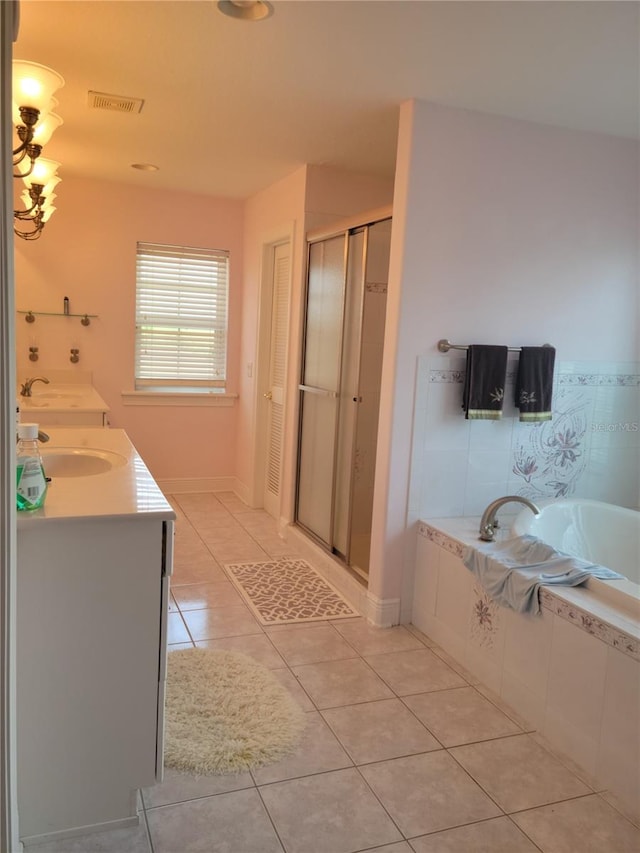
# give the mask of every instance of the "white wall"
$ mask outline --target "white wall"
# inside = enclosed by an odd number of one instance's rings
[[[502,343],[514,346],[553,343],[559,361],[595,360],[629,362],[638,360],[637,322],[638,144],[628,140],[562,129],[413,101],[402,104],[394,204],[394,217],[374,520],[374,544],[370,589],[380,599],[410,598],[415,528],[408,507],[417,369],[419,356],[437,356],[436,342],[443,337],[459,343]]]

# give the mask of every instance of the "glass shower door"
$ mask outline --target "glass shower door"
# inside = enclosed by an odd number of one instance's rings
[[[310,245],[305,346],[301,386],[301,409],[297,509],[297,520],[331,549],[333,540],[334,474],[336,450],[345,287],[347,235],[339,236]]]

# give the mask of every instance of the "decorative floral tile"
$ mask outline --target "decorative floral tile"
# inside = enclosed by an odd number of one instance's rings
[[[474,583],[471,615],[470,632],[472,637],[480,647],[488,649],[493,648],[500,621],[499,606],[479,584]]]
[[[453,555],[462,559],[464,548],[463,544],[425,523],[419,524],[419,534],[430,540],[435,544],[453,554]]]
[[[640,375],[636,374],[601,374],[589,373],[587,374],[559,374],[558,379],[558,385],[585,386],[603,386],[634,387],[640,385]]]
[[[592,400],[578,392],[560,397],[553,414],[553,420],[531,425],[518,433],[518,439],[514,451],[512,472],[523,481],[518,493],[533,500],[544,498],[560,498],[574,494],[587,466],[588,454],[585,446]]]
[[[621,630],[607,623],[585,610],[556,597],[547,589],[540,587],[540,602],[543,607],[558,616],[575,625],[608,645],[613,647],[636,660],[640,661],[640,641]]]

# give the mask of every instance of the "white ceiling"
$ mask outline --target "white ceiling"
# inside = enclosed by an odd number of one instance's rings
[[[327,164],[363,172],[392,176],[394,168],[399,103],[412,97],[573,128],[637,137],[639,128],[639,4],[635,2],[428,2],[421,0],[273,0],[274,14],[262,22],[243,22],[223,16],[211,0],[21,0],[21,29],[14,56],[51,66],[65,77],[58,110],[65,122],[47,147],[44,155],[62,161],[61,176],[74,175],[243,198],[285,176],[304,163]],[[144,98],[145,106],[139,116],[88,109],[87,90]],[[160,172],[140,173],[129,166],[140,161],[158,164]]]

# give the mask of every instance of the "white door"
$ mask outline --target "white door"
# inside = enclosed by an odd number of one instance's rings
[[[283,446],[284,408],[288,335],[288,324],[291,252],[289,242],[274,247],[273,257],[272,282],[271,325],[268,377],[268,390],[265,394],[268,406],[266,436],[266,461],[264,497],[264,509],[277,519],[280,512],[280,502]]]

